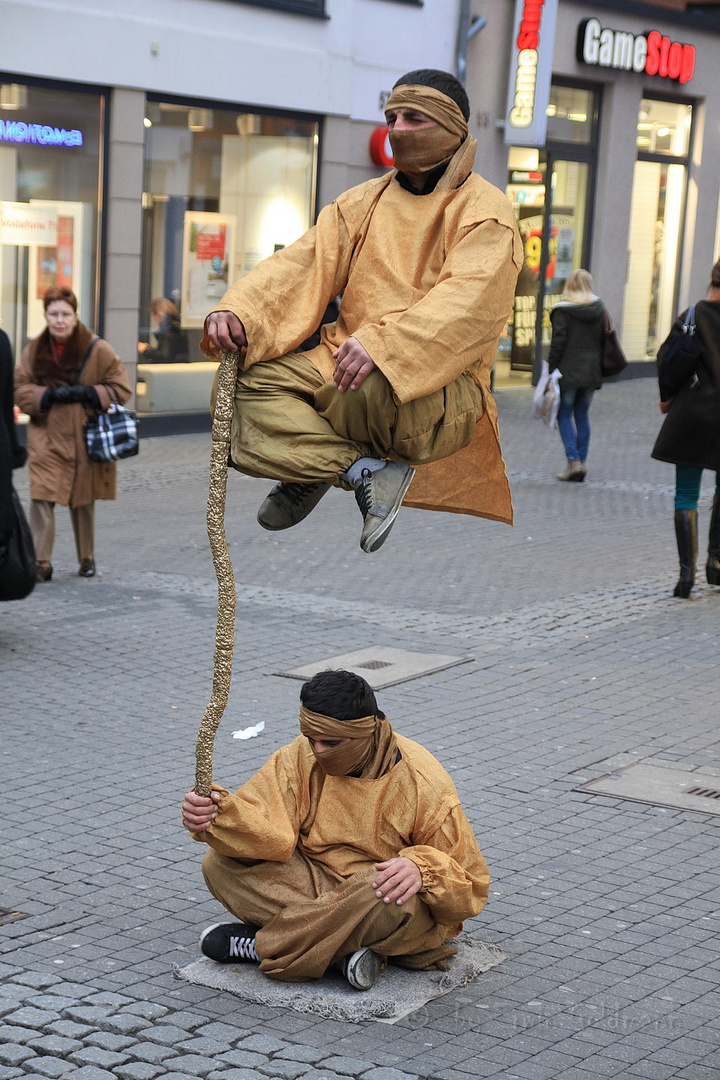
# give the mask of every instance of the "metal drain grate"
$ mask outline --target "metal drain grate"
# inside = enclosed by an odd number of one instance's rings
[[[715,789],[707,788],[695,787],[688,790],[687,794],[692,795],[715,799],[720,799],[720,791]]]
[[[720,815],[720,790],[714,787],[699,784],[703,777],[716,779],[717,773],[704,774],[694,769],[673,768],[647,762],[638,762],[572,789],[579,792],[603,795],[639,803],[716,815]]]
[[[341,669],[368,672],[367,679],[373,689],[378,689],[440,671],[469,661],[473,658],[442,654],[414,652],[391,647],[374,646],[334,656],[289,670],[275,673],[283,676],[305,680],[326,669]]]
[[[28,917],[30,915],[23,913],[9,909],[0,908],[0,925],[12,923]]]

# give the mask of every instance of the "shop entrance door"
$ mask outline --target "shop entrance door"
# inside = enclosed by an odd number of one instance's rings
[[[515,206],[525,251],[525,261],[517,286],[511,335],[510,370],[538,372],[543,358],[547,357],[551,337],[550,310],[559,301],[565,282],[571,271],[586,265],[590,169],[589,162],[558,156],[551,151],[539,153],[538,170],[528,173],[527,180],[517,173],[512,174],[508,192]]]

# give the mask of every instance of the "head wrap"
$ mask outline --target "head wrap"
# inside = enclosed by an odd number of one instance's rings
[[[468,137],[467,122],[456,102],[445,94],[431,87],[419,85],[402,85],[394,88],[386,104],[386,113],[404,109],[417,111],[435,121],[435,126],[415,129],[390,131],[389,138],[394,156],[395,168],[404,173],[426,173],[449,161]]]
[[[459,107],[465,119],[469,119],[470,113],[470,106],[468,96],[462,83],[452,74],[443,70],[423,68],[425,69],[415,69],[406,73],[393,84],[395,88],[405,85],[431,87],[455,101]]]
[[[318,753],[312,748],[317,762],[327,775],[339,776],[352,774],[367,779],[377,779],[394,766],[397,756],[397,744],[389,721],[373,715],[343,722],[300,706],[300,730],[307,738],[350,740],[335,748]]]

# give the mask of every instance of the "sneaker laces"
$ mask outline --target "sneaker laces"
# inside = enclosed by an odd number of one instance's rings
[[[231,935],[229,939],[228,951],[230,957],[245,959],[245,960],[260,961],[260,957],[256,953],[254,942],[254,938],[242,936],[237,936]]]
[[[317,490],[321,485],[322,487],[325,482],[320,481],[309,484],[294,482],[284,482],[282,486],[284,494],[288,496],[292,505],[295,505]]]
[[[372,483],[373,472],[369,469],[362,469],[361,480],[355,492],[357,502],[363,516],[367,516],[370,511],[372,500]]]

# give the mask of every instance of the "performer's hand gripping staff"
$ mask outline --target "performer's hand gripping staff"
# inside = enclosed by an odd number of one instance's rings
[[[220,365],[213,425],[207,517],[207,529],[218,586],[218,609],[214,656],[214,670],[211,697],[200,725],[196,746],[195,793],[206,798],[210,795],[212,779],[212,759],[215,734],[227,704],[232,672],[236,598],[233,569],[228,550],[224,524],[228,462],[229,458],[234,398],[239,359],[238,348],[246,343],[242,324],[233,316],[240,329],[233,327],[238,337],[230,336],[229,328],[225,328],[228,344]]]

